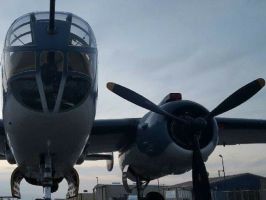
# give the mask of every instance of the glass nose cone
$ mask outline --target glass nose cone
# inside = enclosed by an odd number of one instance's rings
[[[62,53],[60,52],[42,52],[40,58],[41,77],[42,79],[44,92],[45,94],[48,108],[50,111],[53,110],[56,103],[58,93],[62,76],[64,65],[64,57]]]

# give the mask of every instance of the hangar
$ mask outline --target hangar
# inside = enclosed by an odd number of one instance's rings
[[[221,177],[210,178],[210,182],[213,200],[262,200],[266,199],[266,179],[265,177],[252,174],[248,173],[242,173],[244,174],[239,174]],[[130,196],[124,189],[123,185],[119,184],[97,184],[93,189],[93,194],[86,193],[78,194],[80,195],[72,200],[136,200],[136,192],[134,189],[132,194]],[[191,181],[169,186],[163,185],[149,185],[146,189],[144,195],[152,191],[159,192],[164,196],[166,200],[192,200],[192,182]],[[135,187],[132,184],[131,187]]]
[[[124,186],[120,184],[111,184],[107,185],[101,184],[99,184],[94,187],[93,192],[95,199],[96,200],[110,200],[108,199],[117,200],[126,200],[131,198],[132,200],[134,199],[135,200],[136,194],[137,196],[137,191],[135,190],[133,190],[132,194],[129,195],[124,188]],[[162,195],[163,193],[163,187],[158,187],[158,185],[148,185],[144,192],[144,196],[148,193],[153,191],[160,192]],[[129,186],[134,189],[135,185],[134,185]]]
[[[252,174],[248,173],[244,173],[242,174],[230,175],[230,176],[210,178],[210,183],[212,195],[212,200],[262,200],[266,199],[266,179],[265,177]],[[192,182],[190,181],[171,186],[166,188],[169,191],[176,194],[174,198],[167,198],[170,200],[180,199],[184,199],[181,191],[192,191]],[[164,195],[168,192],[164,191]],[[189,200],[193,198],[188,198]]]

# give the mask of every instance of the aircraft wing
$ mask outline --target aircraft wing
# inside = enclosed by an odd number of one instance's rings
[[[135,142],[137,128],[140,118],[131,118],[127,119],[116,119],[96,120],[94,124],[90,138],[88,142],[88,153],[95,153],[112,152],[120,150],[129,146]],[[219,141],[218,145],[228,145],[245,144],[262,143],[266,143],[266,120],[249,119],[233,118],[216,118],[218,124],[219,130]]]
[[[266,143],[266,120],[249,119],[231,118],[216,118],[218,124],[219,130],[219,145],[232,145],[241,144]]]
[[[121,119],[99,120],[95,120],[93,128],[88,143],[89,153],[93,153],[112,152],[120,150],[127,147],[131,144],[135,142],[135,139],[137,127],[139,122],[139,118],[130,118],[128,119]]]

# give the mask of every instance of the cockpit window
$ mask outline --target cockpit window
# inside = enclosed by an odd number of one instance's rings
[[[26,30],[18,29],[18,30],[13,32],[10,38],[10,46],[17,46],[30,45],[32,42],[32,37],[30,29],[30,26],[28,25],[23,28],[27,29],[28,28],[27,32]]]
[[[79,27],[78,27],[74,25],[72,25],[71,28],[70,44],[73,46],[89,46],[90,42],[90,38],[89,34]]]
[[[17,100],[26,106],[33,109],[38,111],[42,111],[42,107],[41,100],[39,93],[38,88],[34,74],[29,74],[13,80],[10,84],[10,85],[12,89],[13,93]]]
[[[73,16],[72,19],[72,24],[73,24],[83,29],[87,32],[91,31],[89,30],[90,28],[89,29],[88,24],[79,18],[75,16]]]
[[[77,72],[85,74],[93,78],[94,78],[96,69],[96,62],[95,55],[91,55],[86,53],[78,52],[72,52],[68,53],[68,71],[73,72]]]
[[[47,12],[40,12],[35,14],[36,20],[49,20],[49,13]],[[56,14],[55,12],[55,20],[66,21],[68,16],[68,13],[61,12],[57,12]]]
[[[41,13],[37,13],[36,12],[35,17],[37,21],[40,20],[49,20],[49,13],[45,12],[39,12]]]
[[[64,91],[60,108],[61,111],[65,111],[74,107],[83,102],[86,98],[89,92],[91,86],[91,82],[90,81],[86,79],[82,79],[82,78],[73,74],[72,74],[67,77],[65,88]]]
[[[22,16],[22,17],[17,19],[12,25],[12,31],[13,31],[19,27],[20,27],[24,24],[26,24],[30,23],[30,19],[31,21],[30,16],[31,15],[24,15],[26,16]]]
[[[7,77],[8,78],[21,72],[28,71],[36,70],[36,65],[35,54],[34,52],[26,51],[25,52],[21,51],[19,52],[6,52],[5,55],[5,69]]]
[[[25,16],[14,23],[7,36],[7,38],[6,45],[11,46],[16,46],[31,45],[33,41],[30,18],[30,16]]]
[[[90,27],[86,22],[79,18],[75,16],[73,16],[72,19],[72,21],[70,33],[70,45],[75,46],[88,46],[94,48],[96,48],[96,41],[93,33]]]

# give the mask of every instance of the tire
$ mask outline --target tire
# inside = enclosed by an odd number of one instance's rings
[[[150,192],[146,195],[145,200],[164,200],[164,198],[160,193],[156,192]]]

